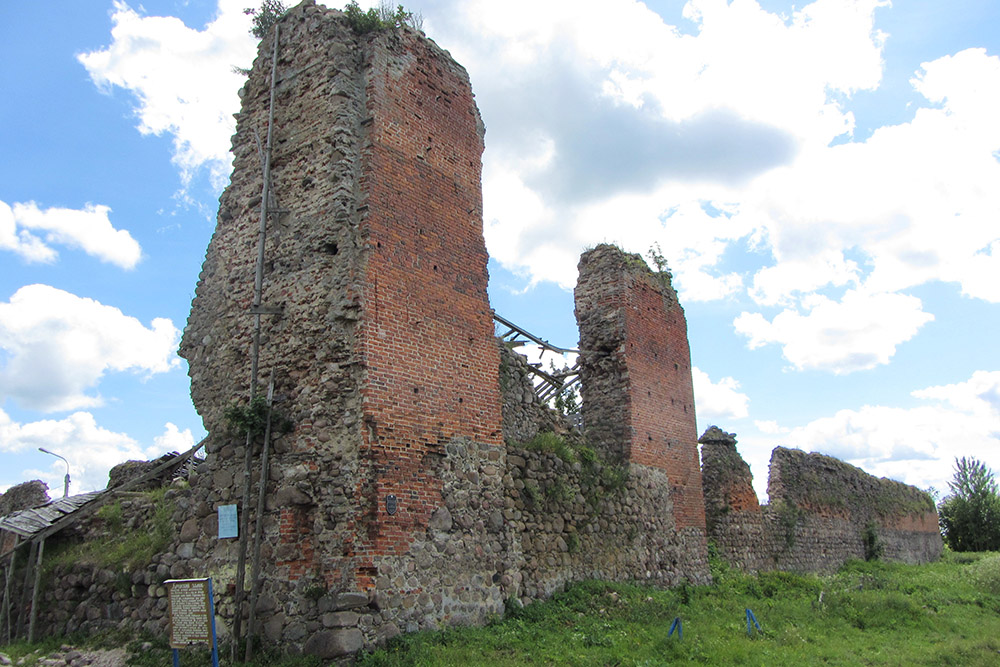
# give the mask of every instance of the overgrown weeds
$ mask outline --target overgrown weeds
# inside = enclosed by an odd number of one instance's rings
[[[144,525],[138,525],[126,530],[125,511],[120,500],[100,508],[96,515],[105,521],[104,535],[99,538],[80,542],[64,542],[57,545],[51,552],[46,551],[44,570],[49,573],[60,566],[83,563],[92,564],[107,569],[125,572],[144,568],[156,554],[163,552],[169,545],[173,537],[175,527],[172,517],[175,507],[173,502],[163,500],[167,488],[159,488],[144,493],[146,503],[153,508],[150,518]]]
[[[986,601],[996,595],[978,589],[970,569],[1000,567],[1000,554],[967,563],[951,558],[923,566],[857,561],[828,576],[773,572],[750,576],[723,566],[713,555],[716,584],[704,587],[684,585],[668,590],[594,581],[575,584],[546,602],[509,606],[504,620],[488,628],[464,628],[402,636],[386,647],[360,657],[360,665],[491,664],[657,665],[684,662],[718,665],[767,664],[897,665],[994,664],[1000,648],[1000,618]],[[745,609],[751,609],[764,630],[750,639],[746,633]],[[676,618],[682,619],[683,639],[668,631]]]

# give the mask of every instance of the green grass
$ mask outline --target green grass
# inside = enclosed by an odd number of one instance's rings
[[[511,610],[485,628],[459,628],[401,636],[382,649],[359,657],[359,666],[420,665],[532,665],[539,664],[644,666],[688,662],[712,665],[1000,665],[1000,600],[991,585],[1000,580],[1000,554],[948,554],[941,562],[921,566],[853,561],[831,576],[818,576],[776,572],[752,576],[740,575],[713,558],[714,585],[707,587],[682,586],[669,590],[592,581],[575,584],[549,601]],[[165,642],[126,635],[86,640],[89,645],[128,646],[133,666],[170,664]],[[252,664],[309,667],[320,664],[308,659],[262,655]],[[763,634],[746,635],[746,608],[752,609],[763,629]],[[182,651],[182,664],[204,664],[207,651]],[[0,648],[14,658],[32,653],[40,644]],[[684,639],[667,635],[673,619],[682,618]],[[53,639],[44,645],[56,647],[67,640]],[[232,666],[224,649],[222,664]],[[153,641],[153,646],[142,649],[141,641]]]
[[[577,584],[547,602],[532,604],[485,628],[461,628],[402,636],[385,648],[361,657],[358,664],[367,666],[488,664],[495,665],[565,664],[572,665],[657,665],[684,662],[718,665],[951,665],[1000,665],[1000,599],[977,584],[972,574],[984,565],[990,574],[1000,569],[1000,554],[973,560],[948,557],[939,563],[919,566],[853,561],[836,574],[824,577],[775,572],[753,577],[734,573],[716,564],[717,583],[710,587],[680,587],[669,591],[592,581]],[[747,635],[745,611],[749,607],[763,627],[763,634]],[[684,639],[667,635],[673,619],[682,618]]]
[[[104,520],[108,534],[105,538],[78,543],[64,543],[58,545],[50,552],[46,549],[44,569],[49,573],[58,566],[76,563],[89,563],[110,569],[135,571],[148,565],[154,555],[163,552],[169,545],[173,536],[174,526],[172,519],[175,503],[163,500],[165,487],[144,493],[154,507],[152,518],[146,525],[125,531],[120,500],[98,509],[97,516]]]

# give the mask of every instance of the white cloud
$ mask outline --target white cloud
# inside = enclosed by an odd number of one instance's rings
[[[757,183],[757,195],[742,198],[745,213],[761,219],[775,262],[755,275],[753,296],[762,304],[786,303],[795,292],[805,293],[827,286],[862,285],[871,292],[894,292],[935,280],[958,282],[967,295],[1000,302],[1000,291],[990,274],[998,268],[1000,193],[995,185],[1000,179],[1000,164],[995,156],[1000,147],[1000,132],[994,119],[1000,114],[1000,59],[976,48],[923,64],[923,74],[912,80],[917,90],[941,108],[919,107],[910,122],[879,128],[866,141],[804,151],[793,165],[765,174]],[[863,258],[863,267],[847,257],[852,252]]]
[[[941,401],[949,404],[952,408],[981,418],[1000,417],[1000,371],[976,371],[969,380],[959,383],[940,386],[935,386],[912,392],[913,397],[924,399]]]
[[[828,100],[830,89],[846,92],[875,87],[880,79],[882,37],[872,26],[875,1],[813,3],[786,21],[752,3],[691,2],[684,12],[699,27],[698,35],[684,35],[641,3],[631,1],[531,3],[532,21],[523,21],[516,5],[483,1],[463,3],[449,15],[434,16],[432,31],[469,68],[489,132],[484,175],[486,235],[491,254],[513,271],[568,287],[575,282],[576,257],[583,247],[613,240],[642,253],[654,242],[661,242],[685,300],[704,300],[729,296],[742,288],[742,277],[717,267],[729,243],[750,233],[761,222],[753,214],[726,220],[726,231],[698,209],[703,202],[731,202],[738,210],[743,190],[757,175],[791,159],[799,142],[823,145],[852,127],[853,119]],[[662,219],[666,211],[679,211],[681,217],[666,225]]]
[[[154,439],[154,445],[153,449],[158,452],[162,452],[175,451],[179,453],[186,451],[195,445],[192,432],[188,428],[181,432],[174,423],[166,422],[164,433]]]
[[[953,471],[953,462],[956,457],[973,456],[1000,472],[1000,372],[977,371],[969,380],[950,385],[932,387],[912,392],[915,397],[928,400],[932,404],[909,408],[865,406],[857,410],[842,410],[830,417],[818,419],[785,435],[781,443],[834,456],[863,468],[870,473],[925,487],[929,483],[939,490],[945,489]]]
[[[484,176],[485,235],[491,254],[507,268],[534,281],[549,280],[569,289],[575,282],[577,252],[606,240],[641,253],[658,241],[671,264],[683,301],[729,298],[745,290],[761,306],[782,305],[790,310],[771,323],[758,313],[742,321],[746,331],[783,344],[794,367],[846,372],[888,362],[897,344],[910,338],[927,318],[901,291],[933,281],[956,282],[965,295],[1000,303],[1000,188],[1000,124],[1000,58],[974,48],[924,64],[911,83],[926,102],[914,104],[912,120],[875,129],[871,136],[853,142],[852,94],[881,85],[886,35],[877,28],[875,14],[894,11],[882,0],[819,0],[781,17],[750,1],[692,0],[682,10],[697,32],[685,35],[640,3],[623,0],[603,4],[556,2],[532,5],[533,21],[522,21],[515,7],[482,1],[465,3],[451,16],[434,16],[433,28],[470,71],[489,131]],[[715,149],[711,142],[693,138],[699,150],[687,152],[683,141],[660,149],[660,132],[666,127],[689,139],[691,121],[716,110],[732,110],[743,129],[725,142],[724,155],[738,163],[750,142],[761,141],[774,148],[790,137],[795,150],[749,166],[737,179],[707,158]],[[827,319],[831,313],[860,314],[859,292],[905,316],[902,322],[877,324],[869,311],[854,331],[837,332]],[[745,240],[760,254],[753,269],[733,270],[727,251]],[[794,325],[812,336],[797,346],[785,330]],[[845,337],[854,348],[847,353],[834,347]],[[705,205],[726,211],[722,216],[708,214]],[[817,307],[817,292],[830,300]],[[777,127],[788,137],[768,134]]]
[[[123,314],[119,309],[45,285],[35,284],[20,288],[7,303],[0,303],[0,348],[6,352],[6,361],[0,369],[0,399],[8,397],[18,401],[23,407],[48,411],[68,410],[99,405],[104,401],[100,396],[87,393],[106,373],[130,371],[149,374],[164,373],[180,364],[175,354],[180,332],[168,318],[155,318],[148,329],[135,318]]]
[[[4,411],[0,409],[0,451],[11,454],[43,447],[63,456],[69,461],[71,480],[70,494],[106,488],[108,480],[108,472],[115,465],[127,460],[146,460],[170,451],[185,451],[193,445],[193,437],[189,429],[180,432],[174,424],[167,423],[163,434],[155,438],[153,445],[144,447],[128,435],[114,432],[98,426],[93,415],[87,412],[76,412],[60,420],[42,420],[23,424],[15,422]],[[23,479],[39,478],[48,483],[51,497],[60,497],[66,470],[65,463],[54,458],[51,467],[44,470],[29,469],[22,472]]]
[[[739,391],[740,383],[732,377],[723,377],[717,382],[713,383],[708,374],[694,366],[692,370],[696,408],[696,413],[699,423],[699,431],[704,430],[710,424],[720,420],[744,418],[748,416],[749,397],[744,393]]]
[[[776,420],[754,420],[754,425],[761,433],[768,434],[777,434],[789,432],[789,429],[780,426]]]
[[[839,303],[818,294],[803,300],[806,312],[786,309],[769,321],[760,314],[744,312],[733,321],[736,331],[748,337],[748,345],[752,350],[773,342],[781,345],[784,357],[798,370],[816,369],[841,374],[870,369],[890,361],[898,345],[911,339],[923,325],[934,319],[933,315],[923,311],[921,301],[915,297],[897,294],[869,294],[850,289]]]
[[[248,34],[249,20],[243,13],[246,0],[220,0],[217,17],[202,30],[189,28],[176,18],[143,16],[120,0],[114,2],[112,43],[104,49],[77,56],[97,86],[106,92],[117,86],[134,93],[140,133],[173,136],[175,163],[179,168],[185,187],[200,168],[207,166],[212,185],[220,190],[228,179],[231,160],[230,139],[235,126],[232,114],[240,108],[237,92],[244,82],[243,76],[232,72],[232,66],[248,66],[255,55],[256,41]]]
[[[59,254],[50,246],[57,244],[80,249],[92,256],[125,269],[133,269],[141,258],[141,247],[128,231],[114,228],[109,218],[110,208],[102,205],[87,204],[82,210],[53,207],[41,210],[35,202],[15,203],[12,207],[0,200],[0,249],[11,250],[31,262],[53,262]],[[33,232],[39,233],[45,238],[40,238]]]

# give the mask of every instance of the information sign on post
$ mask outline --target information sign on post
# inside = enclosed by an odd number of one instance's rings
[[[178,649],[188,647],[193,644],[210,643],[212,650],[212,666],[218,667],[218,654],[215,628],[212,583],[210,578],[196,579],[168,580],[164,582],[168,592],[170,628],[170,645],[173,650],[174,664],[179,664]]]

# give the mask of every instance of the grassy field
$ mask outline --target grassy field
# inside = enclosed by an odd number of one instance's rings
[[[665,592],[638,586],[589,581],[573,586],[548,602],[530,605],[485,628],[468,628],[405,636],[387,648],[362,657],[360,665],[521,665],[544,664],[595,665],[657,665],[685,662],[719,665],[999,665],[1000,653],[1000,554],[949,555],[939,563],[921,566],[854,562],[835,575],[823,577],[773,573],[750,577],[715,567],[716,585],[702,588],[684,587]],[[751,609],[763,631],[747,635],[746,609]],[[675,618],[680,618],[684,637],[667,636]]]
[[[853,562],[832,576],[804,576],[778,572],[746,577],[715,564],[716,584],[710,587],[681,587],[667,592],[639,586],[590,581],[575,585],[551,600],[512,611],[486,627],[419,633],[400,637],[384,649],[359,657],[359,665],[653,665],[689,662],[716,665],[1000,665],[1000,553],[985,554],[949,554],[939,563],[922,566]],[[169,653],[163,641],[142,647],[141,640],[130,641],[130,665],[169,665]],[[282,660],[262,657],[255,665],[313,666],[317,661],[290,658]],[[0,649],[13,658],[30,654],[40,646],[17,645]],[[763,630],[747,634],[746,609],[751,609]],[[118,644],[124,639],[121,635],[89,639],[86,644]],[[185,651],[181,664],[201,664],[202,655]],[[684,637],[668,636],[672,624],[679,617]]]

